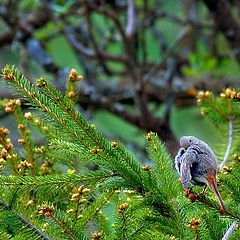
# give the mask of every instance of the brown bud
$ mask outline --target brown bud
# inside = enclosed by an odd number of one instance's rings
[[[21,100],[20,99],[16,99],[16,101],[15,101],[17,105],[21,105]]]
[[[145,138],[147,139],[145,140],[150,140],[151,136],[150,137],[150,133],[148,133]]]
[[[96,232],[92,234],[92,237],[96,238],[97,236],[98,238],[98,234]]]
[[[73,91],[70,91],[68,95],[70,99],[71,98],[74,98],[75,95]]]
[[[149,171],[150,170],[149,165],[145,164],[147,165],[145,165],[141,168],[145,171]]]
[[[12,79],[14,77],[12,73],[9,73],[8,76],[9,79]]]
[[[26,142],[22,139],[18,139],[18,143],[20,144],[24,144]]]
[[[126,208],[128,204],[126,203],[124,203],[120,205],[120,210],[122,210]]]
[[[118,147],[116,142],[114,140],[111,144],[113,147],[117,148]]]
[[[8,150],[12,149],[13,145],[14,144],[10,143],[6,146],[7,151]]]
[[[220,207],[219,212],[222,216],[226,211],[227,210],[225,210],[221,208]]]
[[[201,98],[205,97],[204,96],[204,92],[203,91],[199,91],[198,93],[198,97]]]
[[[184,192],[184,194],[187,198],[189,194],[189,189],[186,189]]]
[[[4,157],[8,156],[6,155],[8,154],[6,149],[4,147],[1,152],[1,156]]]
[[[204,93],[205,97],[209,97],[211,93],[208,91],[207,91]]]
[[[49,217],[51,215],[50,212],[45,212],[44,216],[45,215],[47,217]]]
[[[7,135],[9,134],[9,131],[6,127],[4,130],[3,128],[3,132],[6,136]]]
[[[122,213],[122,210],[118,209],[117,212],[118,214]]]
[[[191,200],[189,201],[193,203],[194,201],[195,203],[196,197],[193,193],[191,193],[188,195],[188,199]]]
[[[76,76],[77,74],[77,73],[76,69],[71,69],[70,74],[68,75]]]
[[[78,193],[76,193],[72,195],[71,198],[74,199],[79,197],[81,195]]]
[[[52,205],[50,208],[51,212],[53,212],[55,207]]]
[[[5,110],[7,112],[12,112],[14,110],[10,107],[6,107]]]
[[[32,119],[32,115],[31,112],[28,112],[24,114],[24,118],[26,118],[28,120]]]
[[[83,79],[83,76],[79,75],[77,76],[76,77],[76,81],[79,81]]]
[[[230,97],[232,93],[231,89],[229,88],[228,87],[225,91],[227,97]]]
[[[20,130],[24,128],[22,124],[18,124],[18,129],[20,129]]]

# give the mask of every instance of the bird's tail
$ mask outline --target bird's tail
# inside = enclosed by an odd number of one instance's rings
[[[226,210],[226,208],[223,201],[221,196],[218,190],[216,178],[217,177],[213,174],[209,174],[209,176],[207,178],[208,184],[209,182],[209,187],[211,188],[218,200],[220,204],[222,209],[225,210]]]

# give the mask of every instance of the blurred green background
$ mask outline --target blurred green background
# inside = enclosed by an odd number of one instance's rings
[[[207,88],[207,84],[201,84],[206,75],[208,79],[220,82],[229,79],[236,84],[240,74],[239,65],[235,58],[231,54],[232,50],[222,33],[211,27],[205,27],[197,29],[196,24],[192,29],[198,32],[194,39],[195,48],[189,48],[187,54],[182,53],[183,48],[181,44],[175,47],[172,54],[167,58],[166,65],[170,60],[181,61],[187,61],[176,74],[183,81],[190,82],[190,87],[200,91],[201,86]],[[161,60],[165,52],[177,39],[181,30],[188,21],[191,11],[186,9],[189,3],[189,8],[197,7],[197,21],[210,26],[213,21],[206,6],[200,1],[193,2],[176,0],[160,1],[146,1],[136,0],[135,7],[137,12],[136,17],[139,25],[145,22],[143,9],[153,9],[158,7],[163,16],[154,18],[154,26],[163,36],[166,45],[166,49],[160,47],[159,41],[150,25],[140,29],[136,38],[140,41],[142,37],[140,33],[144,34],[146,60],[153,65]],[[43,26],[32,29],[30,38],[40,42],[44,50],[52,58],[52,62],[60,68],[75,69],[85,77],[85,67],[79,59],[80,53],[76,51],[66,38],[62,31],[66,25],[71,25],[79,29],[86,24],[84,13],[86,6],[82,6],[78,1],[65,1],[55,0],[48,3],[53,16]],[[184,135],[193,135],[207,142],[211,147],[217,143],[217,129],[209,122],[201,116],[195,100],[192,100],[191,104],[184,105],[174,104],[170,110],[169,124],[177,140]],[[144,136],[146,131],[114,114],[105,109],[93,108],[89,117],[90,121],[94,123],[97,128],[112,139],[121,139],[127,146],[130,141],[140,149],[144,149]],[[55,82],[57,76],[48,71],[35,59],[29,55],[26,45],[26,39],[22,40],[19,36],[21,30],[17,30],[13,38],[7,43],[0,45],[0,66],[7,64],[14,64],[23,69],[23,64],[27,65],[28,74],[34,79],[44,76],[51,81]],[[115,26],[113,21],[107,19],[107,17],[98,12],[91,11],[91,19],[92,29],[96,41],[99,45],[103,44],[104,38],[115,38],[104,46],[105,51],[115,54],[122,54],[124,50],[123,42],[118,33],[114,30]],[[44,1],[30,0],[21,0],[16,2],[16,7],[13,11],[21,21],[29,15],[40,12],[44,7]],[[86,58],[86,64],[91,63],[96,68],[98,83],[109,81],[122,81],[128,74],[116,75],[118,74],[107,75],[104,71],[98,70],[100,62],[96,59],[92,60]],[[126,21],[127,1],[106,1],[106,8],[116,12],[121,3],[122,9],[118,16],[124,25]],[[149,100],[149,107],[153,115],[160,118],[164,116],[166,101],[152,103]],[[2,113],[0,120],[0,125],[8,127],[13,135],[17,134],[12,117]],[[0,17],[0,35],[12,30],[15,23]],[[117,72],[126,69],[122,63],[107,61],[106,64],[109,69]],[[215,30],[214,47],[206,42]],[[139,46],[135,53],[139,60],[143,59],[143,52]],[[0,5],[2,9],[7,5],[7,1],[1,1]],[[175,96],[179,93],[186,91],[181,89],[174,92]],[[133,105],[125,105],[135,113]],[[94,44],[88,44],[89,49],[94,49]],[[177,21],[173,18],[184,20],[185,24]],[[161,81],[162,74],[154,77]],[[149,71],[150,67],[145,70],[144,75]],[[220,90],[216,89],[217,95]],[[100,4],[97,0],[95,4]],[[222,86],[227,86],[223,82]],[[214,85],[210,87],[214,90]]]

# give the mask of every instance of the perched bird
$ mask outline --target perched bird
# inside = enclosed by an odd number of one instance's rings
[[[182,185],[185,192],[188,193],[190,188],[197,186],[204,186],[208,185],[212,190],[217,198],[223,210],[226,210],[225,206],[217,187],[216,176],[218,167],[218,163],[217,159],[215,155],[208,145],[204,142],[192,136],[183,136],[180,140],[181,147],[178,152],[177,156],[175,158],[175,167],[179,173]]]

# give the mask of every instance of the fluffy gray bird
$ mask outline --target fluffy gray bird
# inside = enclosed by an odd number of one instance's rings
[[[180,140],[181,147],[178,152],[177,156],[175,158],[175,167],[179,173],[182,185],[185,192],[189,192],[189,188],[196,186],[203,186],[208,185],[212,189],[218,200],[223,210],[226,210],[225,206],[222,199],[217,187],[216,176],[218,167],[218,163],[217,159],[215,155],[210,148],[206,143],[192,136],[183,136]]]

